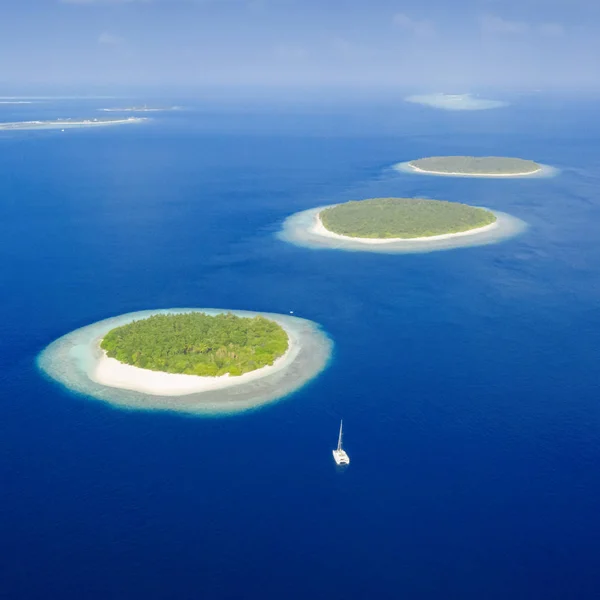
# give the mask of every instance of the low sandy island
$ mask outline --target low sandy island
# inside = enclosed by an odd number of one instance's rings
[[[446,177],[488,178],[514,179],[519,178],[542,178],[553,177],[559,173],[557,168],[544,164],[539,164],[539,168],[535,169],[511,173],[502,173],[462,172],[452,172],[424,169],[413,164],[413,161],[399,162],[391,167],[394,171],[420,175]]]
[[[135,117],[129,117],[121,119],[89,119],[81,120],[63,119],[47,121],[0,122],[0,130],[13,131],[28,130],[51,129],[81,128],[141,123],[147,121],[147,118]]]
[[[381,239],[355,238],[334,233],[326,229],[320,219],[319,213],[330,206],[322,206],[294,214],[286,219],[277,237],[283,240],[296,245],[316,249],[333,249],[351,251],[363,251],[385,253],[418,253],[452,249],[462,247],[486,245],[499,242],[517,235],[526,229],[526,224],[515,217],[498,211],[492,211],[496,217],[496,221],[490,225],[462,232],[415,238],[399,238]]]
[[[258,313],[243,311],[229,311],[217,309],[187,309],[183,308],[135,312],[104,320],[71,332],[49,345],[38,357],[38,366],[46,374],[72,391],[101,400],[122,408],[145,410],[167,410],[202,415],[231,414],[256,408],[291,394],[320,373],[328,363],[332,347],[331,339],[314,322],[287,315],[259,313],[280,324],[288,334],[289,344],[287,351],[271,365],[240,376],[200,377],[192,375],[162,373],[127,365],[107,356],[100,346],[101,340],[111,329],[152,315],[191,312],[202,312],[213,315],[229,312],[241,317],[255,317]]]
[[[176,106],[168,107],[150,107],[143,106],[139,107],[126,107],[120,108],[116,107],[99,109],[100,111],[105,112],[161,112],[174,111],[181,110],[181,107]]]

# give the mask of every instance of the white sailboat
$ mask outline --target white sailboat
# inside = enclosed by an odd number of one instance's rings
[[[343,423],[341,420],[340,424],[340,428],[337,448],[332,451],[334,459],[337,465],[349,465],[350,461],[349,457],[345,450],[343,450],[342,445],[342,427]]]

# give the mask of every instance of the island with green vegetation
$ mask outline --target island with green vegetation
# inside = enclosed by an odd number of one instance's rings
[[[212,308],[164,308],[123,314],[89,324],[68,333],[49,344],[37,358],[37,365],[45,375],[87,399],[94,398],[128,410],[166,410],[198,415],[226,415],[254,409],[292,394],[325,368],[331,355],[332,341],[317,323],[288,314],[282,314]]]
[[[461,156],[436,156],[410,161],[406,164],[415,171],[433,174],[452,175],[487,176],[493,177],[531,175],[541,171],[543,166],[533,161],[518,158],[498,157],[491,156],[485,157]]]
[[[100,344],[107,356],[128,365],[165,373],[215,377],[224,375],[239,376],[272,364],[288,350],[288,334],[278,323],[261,316],[246,318],[227,313],[211,316],[201,312],[180,314],[158,314],[114,328],[105,335]]]
[[[455,234],[477,230],[495,223],[496,215],[488,210],[459,203],[419,198],[377,198],[359,201],[352,201],[326,208],[317,215],[326,232],[342,236],[375,240],[398,239],[412,239]]]

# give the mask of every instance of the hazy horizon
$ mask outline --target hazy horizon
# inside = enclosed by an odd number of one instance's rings
[[[325,2],[286,0],[28,0],[6,7],[0,27],[0,48],[7,59],[0,65],[0,94],[48,86],[87,88],[174,86],[187,89],[199,87],[288,88],[423,88],[424,92],[468,92],[477,87],[577,89],[597,88],[600,82],[595,61],[600,52],[600,7],[583,0],[521,0],[459,0],[450,6],[443,0],[429,0],[411,5],[405,2],[350,0]]]

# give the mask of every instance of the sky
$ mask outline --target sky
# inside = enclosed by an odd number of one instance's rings
[[[351,86],[365,88],[412,86],[426,91],[465,92],[476,86],[523,88],[600,88],[600,0],[331,0],[3,0],[0,12],[0,91],[19,85],[120,86],[211,86],[320,87]]]

